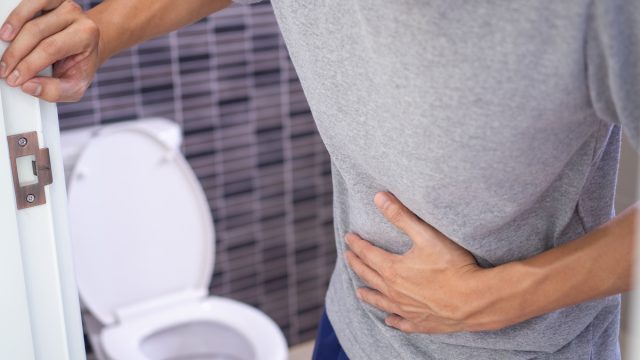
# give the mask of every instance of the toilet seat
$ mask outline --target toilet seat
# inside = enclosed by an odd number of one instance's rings
[[[103,332],[101,338],[106,354],[110,359],[143,360],[150,359],[144,353],[141,346],[145,338],[163,330],[182,324],[204,322],[226,326],[236,331],[248,341],[253,348],[254,360],[287,359],[287,347],[285,339],[276,324],[267,316],[254,308],[236,301],[219,297],[209,297],[204,300],[178,305],[156,313],[149,314],[138,319],[131,319],[124,323],[110,327]]]
[[[215,325],[219,334],[233,336],[251,345],[254,356],[244,356],[253,360],[283,360],[287,358],[287,344],[281,330],[267,315],[245,304],[221,297],[206,297],[214,266],[215,242],[213,223],[206,196],[191,167],[176,150],[140,125],[128,127],[120,126],[99,132],[82,150],[69,181],[69,210],[79,292],[83,304],[104,328],[99,334],[99,350],[113,360],[148,360],[167,359],[165,352],[154,356],[147,356],[142,346],[158,334],[179,340],[180,326],[201,325],[209,331]],[[164,342],[156,342],[160,349]]]
[[[78,290],[86,307],[102,324],[113,324],[116,320],[116,312],[123,307],[150,301],[156,298],[192,289],[207,289],[214,269],[215,239],[211,215],[207,198],[191,167],[177,151],[143,128],[130,127],[118,128],[100,131],[82,150],[69,182],[69,213],[72,223],[71,234],[74,251]]]

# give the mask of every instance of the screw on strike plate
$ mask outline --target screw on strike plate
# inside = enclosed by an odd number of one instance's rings
[[[26,197],[26,201],[29,203],[34,203],[35,201],[35,195],[31,194],[28,194]]]
[[[28,143],[28,141],[25,137],[21,137],[18,141],[18,145],[21,147],[25,147]]]

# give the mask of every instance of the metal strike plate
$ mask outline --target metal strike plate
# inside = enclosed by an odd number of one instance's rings
[[[49,149],[46,148],[40,149],[36,131],[22,134],[8,136],[8,142],[17,206],[18,210],[25,209],[41,205],[46,204],[45,186],[49,185],[53,182],[50,162]],[[22,186],[20,176],[18,165],[18,159],[29,156],[33,156],[32,166],[33,176],[37,177],[37,181]]]

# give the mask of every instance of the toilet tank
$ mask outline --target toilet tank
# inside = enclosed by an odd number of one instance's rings
[[[182,133],[178,124],[170,120],[162,118],[148,118],[146,119],[134,120],[110,125],[89,127],[73,130],[65,131],[61,133],[61,141],[65,172],[68,176],[72,171],[83,149],[88,142],[99,133],[129,129],[141,129],[155,136],[161,141],[171,148],[179,152],[182,142]]]

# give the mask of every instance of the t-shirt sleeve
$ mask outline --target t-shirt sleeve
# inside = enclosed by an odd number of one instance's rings
[[[590,96],[594,109],[600,118],[611,123],[620,124],[636,150],[640,152],[640,0],[592,0],[587,26],[586,51],[587,72]]]
[[[233,0],[233,2],[241,4],[251,4],[256,3],[261,1],[263,0]]]

